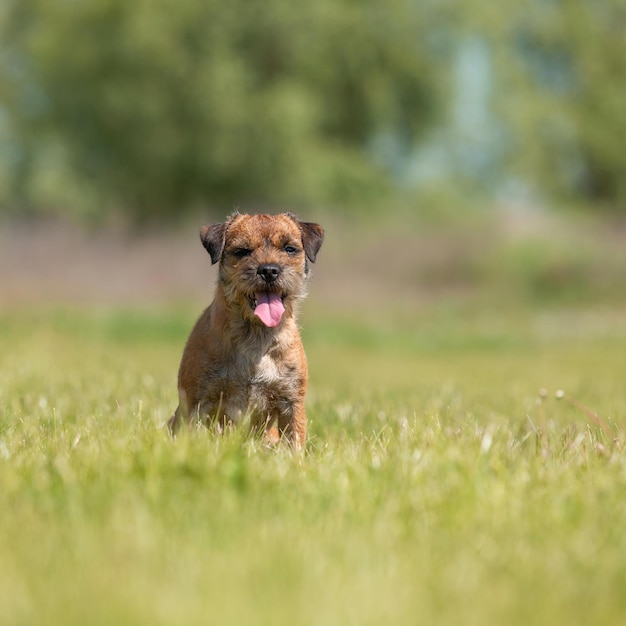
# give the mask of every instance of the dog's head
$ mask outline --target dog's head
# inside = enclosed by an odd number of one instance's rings
[[[314,262],[324,239],[324,231],[318,224],[299,221],[291,212],[277,215],[251,215],[235,213],[226,222],[202,227],[200,234],[201,240],[210,255],[212,263],[220,262],[220,279],[228,305],[239,309],[244,319],[270,327],[278,326],[285,315],[293,316],[295,302],[305,295],[305,282],[308,272],[308,262]]]

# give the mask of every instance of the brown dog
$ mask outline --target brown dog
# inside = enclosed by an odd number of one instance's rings
[[[214,300],[198,320],[186,344],[178,375],[179,405],[169,424],[170,432],[175,434],[180,425],[196,419],[222,427],[249,417],[254,432],[265,432],[272,442],[284,435],[294,448],[302,448],[306,437],[306,418],[304,404],[307,382],[307,364],[296,321],[299,300],[304,297],[309,261],[314,262],[324,238],[324,231],[318,224],[299,221],[291,212],[275,215],[248,215],[235,213],[226,222],[203,227],[200,236],[213,264],[220,261],[218,282]]]

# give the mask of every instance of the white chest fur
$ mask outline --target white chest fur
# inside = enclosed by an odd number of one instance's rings
[[[251,382],[258,385],[271,385],[280,379],[280,373],[274,359],[270,356],[266,354],[260,360],[255,369]]]

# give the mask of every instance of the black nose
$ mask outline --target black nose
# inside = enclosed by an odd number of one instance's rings
[[[261,264],[257,270],[257,274],[261,276],[264,281],[269,284],[275,281],[281,272],[281,268],[275,264]]]

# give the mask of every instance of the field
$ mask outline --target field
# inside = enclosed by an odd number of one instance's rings
[[[306,310],[302,325],[312,374],[308,405],[311,437],[305,455],[267,448],[236,430],[221,437],[202,429],[171,442],[162,428],[176,402],[175,375],[182,344],[198,310],[109,310],[4,311],[0,320],[0,623],[13,625],[192,624],[510,624],[626,624],[626,458],[624,454],[626,315],[615,307],[486,309],[434,307],[385,321],[326,313],[314,301]]]

